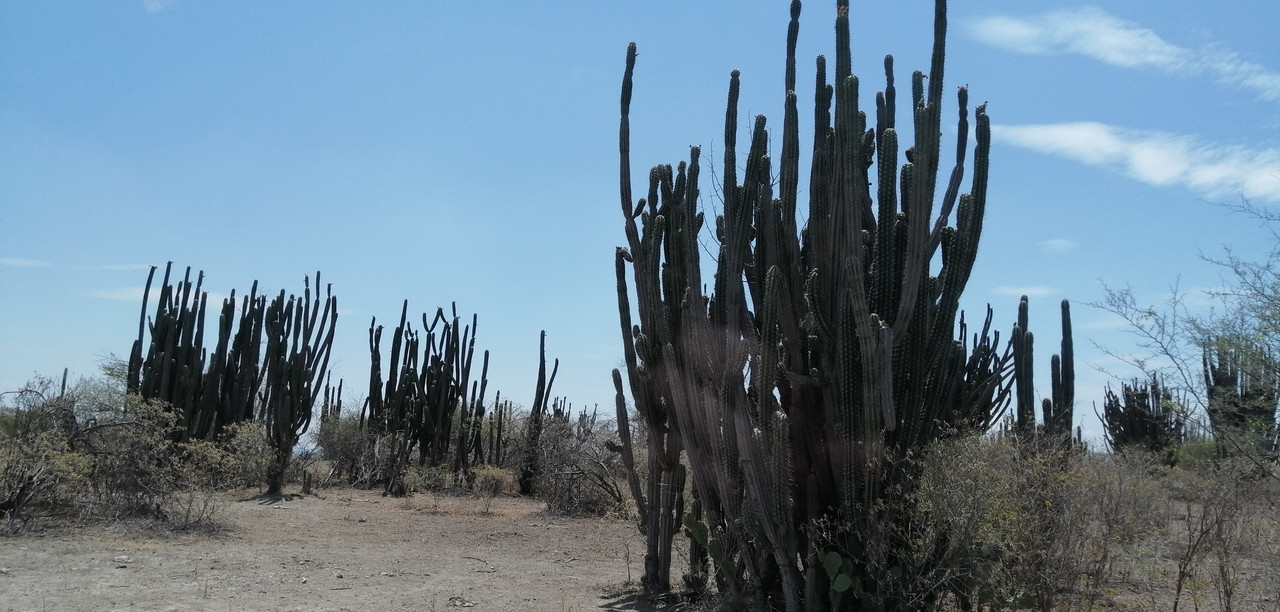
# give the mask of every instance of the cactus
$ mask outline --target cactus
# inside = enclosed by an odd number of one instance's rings
[[[207,439],[219,433],[230,424],[254,418],[254,395],[262,379],[260,356],[262,325],[266,305],[265,298],[256,294],[257,282],[245,298],[237,319],[235,290],[224,302],[219,319],[218,340],[212,354],[204,347],[204,322],[208,295],[201,290],[204,274],[200,272],[194,285],[190,282],[191,268],[187,268],[183,280],[176,286],[171,284],[172,262],[168,262],[152,322],[147,326],[147,309],[156,267],[150,268],[144,292],[138,334],[130,353],[126,386],[128,392],[167,403],[179,416],[173,438],[179,441],[192,438]]]
[[[956,160],[939,207],[933,205],[940,161],[945,2],[936,1],[933,55],[929,74],[911,75],[914,135],[900,169],[892,57],[885,60],[886,89],[877,96],[875,125],[858,106],[859,79],[852,75],[847,1],[838,1],[835,81],[827,84],[826,61],[818,58],[813,149],[806,228],[797,225],[800,141],[794,66],[800,2],[792,2],[787,41],[784,114],[776,198],[766,119],[756,116],[742,178],[737,173],[739,72],[731,73],[725,127],[723,213],[713,224],[720,244],[711,295],[704,295],[698,238],[706,219],[695,208],[699,195],[700,149],[692,147],[689,162],[652,168],[646,198],[632,199],[629,114],[636,56],[634,43],[628,49],[621,96],[620,195],[627,244],[615,256],[624,357],[634,404],[649,434],[650,488],[644,497],[648,549],[644,582],[652,590],[668,589],[670,537],[684,475],[678,456],[686,452],[708,542],[716,542],[717,584],[724,592],[755,592],[772,605],[794,610],[824,607],[830,580],[817,561],[823,546],[802,527],[822,521],[846,526],[830,537],[853,557],[854,571],[868,572],[862,552],[874,525],[895,519],[876,509],[888,486],[911,486],[903,459],[913,450],[951,430],[971,431],[990,425],[1008,400],[1012,349],[997,350],[998,338],[990,332],[991,312],[971,346],[958,304],[976,257],[985,209],[990,128],[984,105],[977,106],[973,177],[969,193],[961,194],[969,134],[967,89],[960,88]],[[638,322],[633,325],[629,266]]]
[[[477,463],[499,466],[505,465],[506,453],[507,433],[504,433],[504,427],[514,409],[510,401],[502,401],[500,392],[496,394],[493,410],[489,412],[488,422],[485,428],[488,433],[488,441],[483,453],[477,460]]]
[[[1012,333],[1012,342],[1015,353],[1014,377],[1016,382],[1015,421],[1015,430],[1021,438],[1028,439],[1035,433],[1036,427],[1033,370],[1033,334],[1029,330],[1029,299],[1024,294],[1019,303],[1017,322]]]
[[[1042,426],[1037,429],[1035,414],[1035,390],[1033,378],[1033,335],[1029,330],[1029,299],[1024,295],[1020,299],[1017,322],[1013,331],[1011,342],[1014,364],[1014,377],[1016,385],[1016,414],[1015,430],[1020,438],[1029,441],[1040,433],[1052,444],[1064,449],[1073,445],[1074,401],[1074,359],[1069,302],[1063,299],[1060,304],[1062,335],[1060,353],[1052,355],[1050,363],[1051,395],[1041,400]]]
[[[389,471],[384,478],[384,491],[392,495],[404,495],[403,471],[415,456],[419,464],[442,465],[452,450],[459,478],[469,464],[470,422],[487,386],[488,352],[484,353],[480,378],[472,385],[471,374],[478,317],[474,314],[470,325],[462,326],[454,303],[451,318],[439,307],[431,320],[422,314],[423,336],[414,331],[408,319],[408,300],[403,303],[399,324],[394,331],[389,355],[390,361],[386,381],[382,379],[381,360],[382,327],[372,318],[369,330],[371,365],[369,395],[361,417],[361,426],[376,433],[389,435],[392,453]],[[455,415],[461,416],[461,431],[456,437],[453,431]],[[472,395],[467,395],[469,385]]]
[[[1070,315],[1070,306],[1068,300],[1061,300],[1061,327],[1062,333],[1060,353],[1051,357],[1051,396],[1045,404],[1043,419],[1047,435],[1065,445],[1071,445],[1074,414],[1074,354]]]
[[[327,286],[323,306],[319,295],[320,275],[316,272],[316,296],[312,299],[310,279],[304,281],[305,288],[302,297],[287,296],[283,289],[267,308],[264,321],[266,347],[263,361],[265,370],[261,407],[268,440],[277,453],[268,475],[268,495],[280,495],[283,489],[285,474],[294,447],[311,422],[314,407],[324,388],[337,318],[337,303],[331,285]]]
[[[1223,457],[1241,452],[1273,461],[1280,453],[1280,425],[1277,421],[1277,399],[1280,395],[1280,379],[1276,359],[1265,347],[1234,337],[1218,336],[1207,342],[1203,350],[1202,364],[1207,395],[1207,409],[1210,425],[1217,443],[1219,455]]]
[[[520,495],[530,495],[535,492],[537,479],[541,472],[540,451],[540,441],[544,424],[542,420],[548,416],[548,403],[551,399],[551,389],[558,371],[559,359],[555,360],[549,379],[546,370],[546,331],[542,330],[540,335],[539,366],[533,404],[528,419],[526,429],[525,459],[518,479]]]
[[[1185,421],[1177,406],[1184,403],[1174,398],[1173,393],[1156,378],[1149,381],[1134,380],[1130,383],[1123,383],[1118,395],[1108,386],[1105,391],[1102,414],[1097,415],[1104,426],[1104,438],[1111,452],[1124,453],[1135,449],[1162,455],[1166,464],[1173,465],[1176,461],[1176,451],[1184,440]]]

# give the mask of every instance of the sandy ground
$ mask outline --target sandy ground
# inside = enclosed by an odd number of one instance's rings
[[[0,610],[353,610],[447,610],[458,608],[492,611],[654,610],[645,597],[623,587],[629,575],[637,581],[643,569],[643,539],[632,524],[622,520],[553,518],[537,500],[499,497],[487,507],[484,499],[420,494],[407,499],[383,498],[373,491],[327,490],[316,495],[269,502],[246,493],[228,496],[216,516],[223,528],[212,533],[180,533],[134,524],[56,528],[0,538]]]

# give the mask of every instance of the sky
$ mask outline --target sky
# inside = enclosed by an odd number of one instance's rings
[[[257,281],[266,293],[302,291],[304,277],[319,271],[338,299],[340,313],[332,367],[350,399],[364,395],[369,373],[368,331],[372,318],[392,329],[407,298],[413,319],[454,303],[465,320],[478,314],[477,349],[491,351],[490,390],[528,407],[535,389],[539,332],[546,329],[548,355],[561,361],[553,392],[580,407],[613,407],[610,371],[622,361],[612,254],[625,240],[618,198],[618,99],[627,43],[639,45],[632,109],[632,172],[687,158],[690,144],[717,160],[722,152],[724,104],[730,70],[742,70],[741,114],[781,120],[787,1],[343,2],[147,0],[0,2],[0,390],[14,390],[36,375],[93,376],[107,355],[128,356],[149,266],[202,269],[212,303]],[[990,189],[981,250],[962,305],[976,321],[989,303],[1006,339],[1021,295],[1029,295],[1041,379],[1058,342],[1058,301],[1072,300],[1076,336],[1077,418],[1091,438],[1100,435],[1092,410],[1107,383],[1136,374],[1097,347],[1123,353],[1137,350],[1116,317],[1086,304],[1102,300],[1105,287],[1130,287],[1140,302],[1159,304],[1175,283],[1192,297],[1222,284],[1223,271],[1204,260],[1228,248],[1259,261],[1276,246],[1265,227],[1227,208],[1247,197],[1254,205],[1280,207],[1280,5],[1270,0],[1206,4],[1184,0],[1089,5],[1056,0],[952,2],[944,91],[968,84],[972,103],[986,102],[993,125]],[[928,63],[933,3],[852,1],[854,72],[862,76],[864,108],[883,85],[882,57],[892,52],[901,84]],[[814,57],[834,57],[833,2],[808,2],[801,17],[798,96],[812,101]],[[944,117],[955,117],[954,96],[948,92]],[[813,137],[802,117],[802,143]],[[897,123],[910,124],[902,104]]]

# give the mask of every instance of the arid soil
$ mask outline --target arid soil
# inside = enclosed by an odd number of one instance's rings
[[[405,499],[386,498],[365,490],[325,490],[316,495],[266,501],[250,492],[226,497],[215,517],[222,527],[216,530],[178,532],[139,524],[55,527],[0,539],[0,610],[441,610],[460,608],[496,611],[654,610],[647,598],[623,587],[629,576],[637,581],[642,570],[644,545],[633,524],[620,519],[564,518],[547,515],[540,501],[507,497],[485,500],[474,497],[421,494]]]

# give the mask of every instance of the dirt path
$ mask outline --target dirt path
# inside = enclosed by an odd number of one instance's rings
[[[276,503],[241,496],[228,498],[218,517],[228,528],[215,534],[178,534],[133,526],[91,527],[0,538],[0,610],[420,610],[467,608],[477,610],[651,610],[643,596],[620,593],[629,573],[637,580],[643,565],[643,541],[632,524],[622,520],[557,518],[547,515],[540,501],[498,497],[485,514],[485,501],[469,497],[436,497],[426,493],[402,501],[359,490],[330,491]]]

